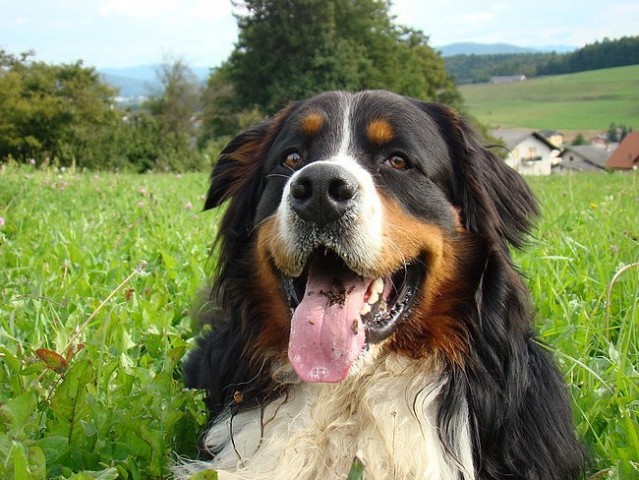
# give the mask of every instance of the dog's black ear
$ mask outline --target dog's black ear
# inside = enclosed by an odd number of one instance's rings
[[[459,133],[462,137],[465,153],[455,160],[458,167],[455,189],[467,229],[501,241],[502,245],[507,246],[506,242],[516,247],[521,247],[539,215],[539,208],[536,198],[524,178],[497,155],[482,145],[478,140],[478,136],[466,122],[462,121],[459,124]]]
[[[211,209],[218,206],[236,194],[250,177],[265,147],[269,137],[272,121],[263,121],[234,137],[220,154],[212,172],[210,185],[203,210]]]
[[[453,202],[460,210],[464,226],[468,231],[479,234],[496,244],[507,248],[509,244],[520,248],[540,211],[534,195],[522,176],[508,165],[505,161],[480,143],[479,137],[470,124],[447,106],[435,103],[419,103],[420,108],[433,118],[448,145],[453,167]]]

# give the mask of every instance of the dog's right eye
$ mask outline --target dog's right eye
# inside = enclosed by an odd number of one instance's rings
[[[396,170],[406,170],[412,168],[408,160],[402,156],[398,155],[391,155],[383,164],[387,165]]]
[[[284,158],[282,162],[282,164],[290,168],[296,168],[300,163],[302,159],[301,155],[297,152],[289,152]]]

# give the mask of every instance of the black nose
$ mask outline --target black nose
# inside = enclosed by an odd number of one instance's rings
[[[321,225],[337,220],[343,216],[352,205],[358,189],[358,182],[354,175],[338,165],[322,163],[308,165],[293,181],[290,188],[291,198],[290,202],[293,210],[303,219]]]

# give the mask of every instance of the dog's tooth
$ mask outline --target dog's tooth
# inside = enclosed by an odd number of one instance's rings
[[[370,304],[366,303],[365,302],[360,312],[361,317],[362,316],[366,315],[372,311],[371,306]]]
[[[379,292],[375,291],[372,291],[367,301],[368,304],[373,305],[379,300]]]
[[[374,293],[381,294],[384,290],[384,280],[381,278],[376,278],[378,279],[374,280],[371,286],[371,292]]]
[[[384,288],[384,281],[380,278],[376,278],[371,284],[369,288],[369,296],[367,300],[366,300],[368,304],[373,305],[379,301],[380,297],[383,292]]]

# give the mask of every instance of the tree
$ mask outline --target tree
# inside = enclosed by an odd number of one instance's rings
[[[242,130],[264,119],[265,115],[258,106],[242,110],[237,109],[237,97],[234,85],[229,81],[229,74],[228,63],[225,63],[211,74],[208,79],[207,84],[202,94],[202,108],[200,134],[198,138],[200,148],[223,137],[229,137]]]
[[[182,138],[186,138],[192,135],[194,127],[193,118],[199,103],[199,86],[196,76],[183,59],[166,57],[155,73],[162,89],[152,97],[147,105],[152,114],[159,119],[163,133],[171,137],[171,141],[180,143]]]
[[[196,162],[194,146],[196,120],[200,99],[200,89],[196,76],[183,59],[178,57],[174,58],[167,56],[156,72],[161,87],[159,92],[153,95],[146,106],[159,123],[159,142],[161,146],[161,153],[157,160],[159,168],[166,169],[182,169],[192,167],[191,162]]]
[[[115,90],[103,83],[95,70],[83,66],[81,61],[71,64],[56,65],[27,61],[28,53],[19,58],[2,51],[0,55],[3,65],[0,77],[0,159],[11,157],[23,162],[28,159],[56,161],[62,165],[76,164],[82,166],[92,166],[103,163],[116,146],[104,141],[104,133],[118,123],[118,116],[111,108]]]
[[[18,56],[9,52],[5,51],[4,49],[0,49],[0,70],[4,69],[8,69],[17,65],[25,64],[28,60],[28,58],[34,56],[35,52],[31,50],[23,52]]]
[[[588,142],[584,136],[580,131],[576,136],[571,143],[571,145],[575,146],[586,145],[588,144]]]
[[[619,141],[619,137],[618,130],[617,126],[615,122],[612,122],[609,127],[608,131],[607,132],[607,137],[608,141],[613,143]]]
[[[629,133],[628,128],[626,125],[621,125],[620,129],[621,131],[619,138],[619,142],[623,141],[623,140],[627,135]]]
[[[235,110],[246,110],[257,106],[269,115],[294,99],[304,98],[321,91],[334,89],[357,90],[369,88],[385,88],[427,100],[461,100],[453,82],[445,71],[441,58],[428,45],[428,39],[420,32],[395,25],[389,13],[390,2],[386,0],[245,0],[240,3],[245,13],[236,15],[239,29],[238,42],[228,61],[227,79],[234,89]]]

